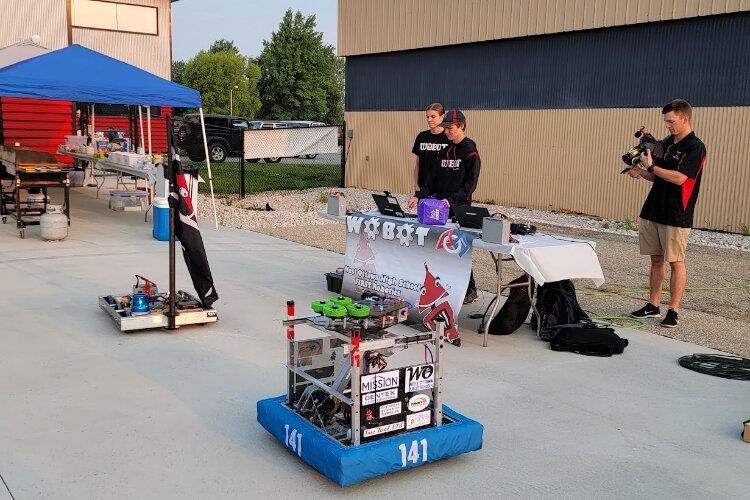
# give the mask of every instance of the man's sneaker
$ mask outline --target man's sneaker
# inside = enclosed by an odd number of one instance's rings
[[[647,303],[644,307],[634,312],[630,313],[630,316],[636,318],[651,318],[649,317],[657,318],[661,317],[660,308],[651,304],[652,303]]]
[[[661,327],[673,328],[677,326],[679,322],[678,314],[674,309],[669,309],[664,319],[661,323]]]
[[[469,304],[474,302],[478,300],[478,294],[476,289],[472,289],[467,292],[463,301],[463,304]]]

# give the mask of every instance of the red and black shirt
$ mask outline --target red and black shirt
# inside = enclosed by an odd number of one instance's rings
[[[419,192],[415,193],[416,197],[420,199],[433,196],[439,199],[448,199],[451,205],[470,205],[473,193],[477,186],[481,165],[481,161],[474,141],[465,137],[459,144],[452,144],[439,152],[436,167],[427,179]]]
[[[700,187],[703,168],[706,158],[706,148],[703,142],[692,131],[675,145],[674,136],[670,136],[661,142],[665,152],[663,158],[654,159],[654,165],[669,170],[676,170],[687,176],[687,180],[681,185],[674,184],[656,176],[651,189],[641,210],[640,217],[656,223],[677,227],[689,228],[693,227],[693,215]]]

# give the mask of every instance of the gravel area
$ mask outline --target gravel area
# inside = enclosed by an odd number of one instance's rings
[[[691,232],[687,256],[688,284],[680,315],[680,325],[673,329],[661,328],[657,320],[647,320],[641,323],[630,320],[614,319],[629,327],[638,327],[652,332],[750,358],[750,236],[695,230]],[[589,280],[575,280],[581,305],[594,316],[620,317],[642,306],[647,297],[648,259],[638,254],[636,227],[632,221],[613,221],[599,218],[488,205],[490,212],[501,211],[516,221],[536,224],[540,231],[589,239],[597,242],[597,253],[607,282],[597,290]],[[241,200],[236,196],[216,199],[219,223],[224,226],[251,230],[343,254],[345,236],[340,224],[321,217],[316,213],[326,207],[325,198],[330,189],[319,188],[304,191],[270,192],[251,195]],[[479,288],[486,290],[494,289],[494,267],[487,252],[477,251],[472,264]],[[371,191],[358,189],[344,189],[348,205],[352,210],[372,209]],[[200,195],[200,217],[205,220],[213,220],[210,198]],[[504,277],[510,279],[520,274],[520,269],[507,266]],[[408,195],[394,194],[405,207]],[[481,310],[484,304],[475,302],[468,310]],[[469,319],[465,327],[474,328]],[[274,210],[266,211],[266,203]],[[663,301],[669,300],[665,290]]]

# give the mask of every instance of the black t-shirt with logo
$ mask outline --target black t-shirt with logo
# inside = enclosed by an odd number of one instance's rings
[[[426,130],[419,133],[416,137],[412,151],[412,153],[418,157],[418,186],[423,186],[425,181],[436,165],[438,152],[447,147],[450,142],[444,132],[437,134],[433,134],[430,130]]]
[[[655,165],[668,170],[677,170],[689,178],[680,186],[656,176],[651,189],[641,210],[640,217],[658,223],[676,227],[693,228],[693,217],[702,177],[702,172],[706,157],[706,148],[702,141],[692,132],[675,144],[673,135],[662,141],[664,155],[662,159],[654,159]]]

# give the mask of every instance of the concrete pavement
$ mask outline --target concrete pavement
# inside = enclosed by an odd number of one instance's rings
[[[12,493],[14,499],[359,498],[683,498],[742,498],[750,491],[750,446],[739,438],[743,421],[750,417],[749,382],[720,379],[686,370],[676,363],[678,356],[711,350],[632,329],[619,332],[631,341],[623,356],[596,358],[553,352],[526,327],[510,336],[492,338],[489,348],[482,348],[475,321],[462,317],[463,348],[447,347],[445,402],[485,426],[484,450],[341,489],[300,461],[256,423],[255,402],[284,392],[284,330],[281,325],[287,299],[295,299],[301,306],[326,295],[324,273],[341,265],[341,255],[242,230],[214,230],[204,222],[203,233],[220,300],[215,304],[221,320],[216,324],[122,335],[97,305],[98,295],[128,292],[138,273],[167,288],[167,244],[153,239],[141,213],[113,212],[86,190],[73,194],[71,235],[62,242],[41,241],[38,227],[27,228],[25,240],[19,240],[13,219],[0,228],[0,272],[5,284],[0,305],[0,473],[11,493],[0,482],[0,500]],[[177,288],[192,288],[179,252]]]

